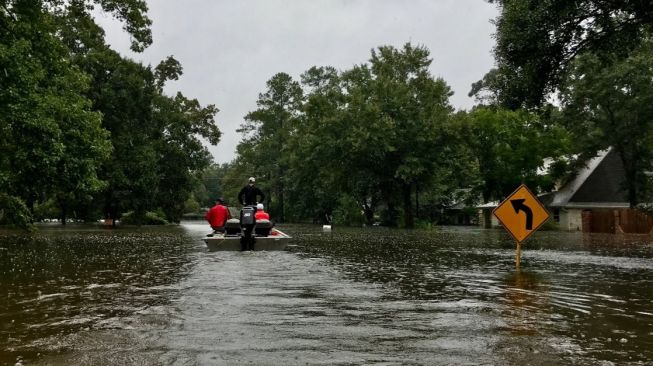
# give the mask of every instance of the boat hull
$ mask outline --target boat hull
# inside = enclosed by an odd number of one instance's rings
[[[241,251],[240,236],[228,236],[226,237],[220,234],[216,234],[211,237],[206,236],[203,240],[206,244],[209,251]],[[256,241],[254,247],[254,251],[281,251],[285,249],[291,237],[282,232],[277,230],[277,235],[262,237],[256,237]]]

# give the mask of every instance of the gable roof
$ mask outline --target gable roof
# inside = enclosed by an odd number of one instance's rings
[[[597,152],[597,156],[589,160],[585,166],[578,171],[576,177],[556,192],[552,192],[548,206],[556,207],[628,207],[629,205],[622,184],[624,177],[624,168],[616,152],[611,148]]]

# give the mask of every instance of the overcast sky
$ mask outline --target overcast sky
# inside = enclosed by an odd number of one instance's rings
[[[434,61],[431,66],[432,74],[443,78],[453,89],[452,105],[459,109],[468,109],[475,103],[467,94],[472,83],[480,79],[493,65],[492,54],[494,26],[490,22],[498,13],[496,6],[481,0],[292,0],[183,0],[149,0],[148,4],[154,42],[145,52],[138,54],[129,51],[129,37],[121,28],[121,24],[102,14],[97,20],[106,30],[108,43],[123,55],[153,66],[170,54],[180,61],[185,71],[181,79],[168,85],[166,91],[171,94],[180,91],[188,97],[197,98],[203,105],[215,104],[220,110],[215,120],[223,134],[221,142],[210,149],[217,163],[224,163],[233,160],[240,137],[236,130],[247,113],[255,109],[258,94],[264,91],[266,81],[276,73],[285,72],[299,80],[299,75],[312,66],[333,66],[342,71],[369,60],[371,49],[383,45],[401,46],[407,42],[428,47]]]

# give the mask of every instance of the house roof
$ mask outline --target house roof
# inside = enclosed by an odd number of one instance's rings
[[[595,157],[586,162],[585,166],[579,169],[573,179],[556,191],[538,195],[538,199],[547,207],[588,208],[615,208],[630,207],[623,186],[625,174],[622,162],[617,154],[611,147],[607,149],[599,151]],[[494,201],[475,206],[479,209],[493,209],[499,205],[499,201]],[[541,174],[550,167],[552,160],[546,160],[537,174]]]
[[[547,200],[546,205],[553,207],[574,207],[581,208],[616,207],[629,207],[622,185],[624,174],[623,166],[618,156],[611,148],[597,152],[597,156],[589,160],[583,168],[578,171],[576,177],[557,191],[551,193]]]
[[[479,205],[478,205],[475,207],[479,209],[483,209],[496,208],[499,204],[499,202],[497,201],[493,201],[491,202],[486,203]]]

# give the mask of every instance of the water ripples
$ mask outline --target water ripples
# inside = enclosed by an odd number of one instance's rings
[[[562,233],[537,233],[524,247],[521,272],[514,269],[514,245],[503,231],[454,228],[420,232],[383,229],[337,229],[325,234],[319,228],[298,226],[285,228],[296,238],[287,252],[207,252],[201,239],[206,229],[204,224],[188,224],[178,228],[127,230],[75,229],[44,231],[31,235],[0,234],[0,296],[0,350],[0,364],[13,364],[19,355],[26,364],[76,364],[85,365],[142,364],[421,364],[577,364],[581,365],[653,363],[653,246],[640,238],[619,241],[603,236],[591,237]]]

